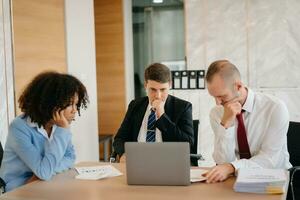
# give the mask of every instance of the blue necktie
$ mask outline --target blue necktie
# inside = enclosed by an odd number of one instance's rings
[[[147,129],[146,142],[155,142],[155,124],[156,120],[155,111],[151,109],[151,112],[148,118]]]

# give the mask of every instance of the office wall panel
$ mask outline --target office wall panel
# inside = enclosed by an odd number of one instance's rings
[[[12,42],[11,29],[11,9],[9,0],[1,0],[0,3],[0,141],[3,147],[5,146],[6,138],[8,134],[8,129],[9,123],[13,120],[15,115],[14,100],[14,95],[13,72]]]
[[[300,94],[300,64],[299,59],[300,31],[299,27],[300,5],[299,1],[295,0],[286,1],[276,0],[244,0],[236,1],[226,0],[222,1],[214,0],[191,0],[185,1],[186,43],[186,49],[188,69],[206,69],[211,62],[217,59],[228,59],[234,63],[241,71],[243,82],[253,90],[277,96],[283,100],[287,105],[290,115],[290,120],[296,121],[300,121],[300,111],[297,100]],[[194,118],[200,119],[199,140],[199,146],[198,150],[205,155],[208,161],[212,161],[211,153],[213,149],[213,136],[208,119],[210,110],[214,104],[212,99],[206,91],[198,91],[198,95],[193,94],[187,90],[182,96],[189,100],[193,95],[193,109],[196,109],[199,114],[194,114]]]
[[[124,40],[123,4],[122,0],[108,1],[104,0],[94,0],[95,20],[96,50],[97,80],[98,102],[98,114],[99,134],[115,134],[124,116],[126,108],[125,79]]]
[[[37,74],[45,70],[53,70],[61,72],[66,72],[65,38],[64,19],[64,0],[51,0],[47,1],[33,0],[23,1],[25,0],[14,0],[12,3],[13,27],[14,53],[14,67],[16,100],[18,98],[25,85]]]
[[[89,100],[88,108],[86,110],[82,110],[81,116],[76,118],[76,122],[72,123],[71,130],[73,134],[73,142],[76,153],[76,162],[89,161],[99,161],[98,132],[97,101],[96,74],[95,40],[94,23],[94,8],[93,6],[94,0],[65,0],[65,15],[66,33],[67,63],[68,73],[69,73],[79,78],[85,86],[88,92]]]
[[[287,1],[275,0],[265,0],[263,1],[256,0],[252,1],[249,1],[249,52],[249,64],[253,72],[253,85],[259,88],[278,88],[282,89],[287,88],[299,89],[300,81],[300,70],[299,66],[300,46],[300,25],[299,21],[300,13],[300,2],[296,0]]]

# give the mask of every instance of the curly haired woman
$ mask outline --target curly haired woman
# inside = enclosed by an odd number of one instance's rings
[[[71,139],[72,135],[69,128],[70,124],[75,118],[76,113],[80,114],[80,108],[86,109],[88,101],[87,91],[85,87],[78,79],[71,75],[54,72],[46,72],[38,75],[33,79],[25,89],[18,100],[20,109],[23,113],[12,121],[9,128],[9,132],[4,150],[3,160],[0,172],[0,176],[5,184],[5,191],[9,191],[24,184],[37,179],[48,180],[54,175],[72,167],[75,160],[75,154]]]

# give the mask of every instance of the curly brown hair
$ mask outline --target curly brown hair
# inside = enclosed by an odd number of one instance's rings
[[[77,78],[73,76],[68,74],[64,74],[56,72],[45,72],[36,76],[27,86],[21,95],[18,100],[20,109],[24,113],[24,117],[30,116],[31,121],[37,123],[39,127],[44,126],[52,119],[54,112],[62,110],[71,104],[76,93],[79,99],[77,105],[76,104],[79,116],[80,116],[80,108],[86,109],[89,101],[86,89],[84,85]]]

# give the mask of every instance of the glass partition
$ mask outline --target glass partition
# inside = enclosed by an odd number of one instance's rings
[[[144,70],[150,63],[159,62],[165,64],[172,70],[182,70],[186,69],[185,59],[184,28],[184,12],[183,1],[177,0],[168,0],[158,1],[162,3],[154,3],[157,1],[143,0],[145,1],[137,0],[133,0],[132,5],[133,36],[134,60],[134,71],[135,93],[135,97],[140,97],[145,95],[143,87],[144,77],[143,79]]]

